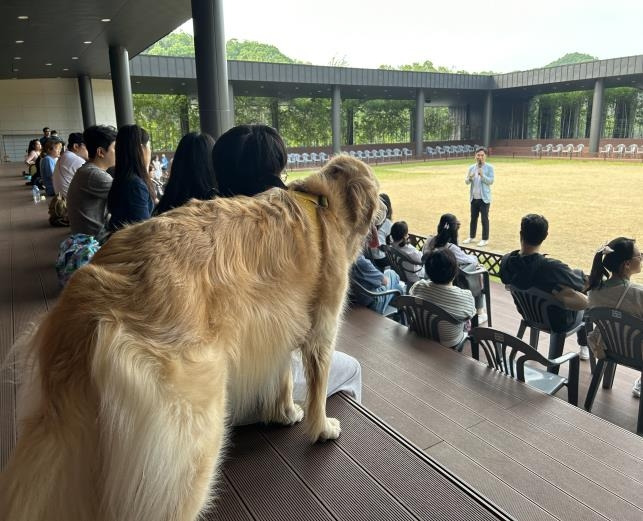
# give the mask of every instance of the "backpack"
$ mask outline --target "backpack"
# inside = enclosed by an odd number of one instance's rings
[[[48,212],[49,214],[49,221],[52,226],[61,227],[70,226],[67,214],[67,205],[65,197],[61,194],[56,194],[50,201]]]

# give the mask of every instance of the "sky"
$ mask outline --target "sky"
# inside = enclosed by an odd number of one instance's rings
[[[253,40],[274,45],[291,58],[318,65],[328,65],[334,58],[344,59],[350,67],[377,68],[380,64],[399,65],[430,60],[436,66],[445,66],[454,70],[507,72],[542,67],[569,52],[581,52],[603,59],[643,54],[643,0],[538,0],[457,1],[401,0],[224,0],[225,39]],[[181,27],[191,33],[192,25],[190,21]]]

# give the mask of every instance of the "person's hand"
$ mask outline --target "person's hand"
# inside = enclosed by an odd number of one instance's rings
[[[385,276],[383,276],[382,279],[382,285],[387,286],[388,286],[388,278]]]

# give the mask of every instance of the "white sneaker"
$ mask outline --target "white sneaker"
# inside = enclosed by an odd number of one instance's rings
[[[479,246],[486,246],[488,244],[488,240],[482,240],[476,244]]]
[[[632,391],[633,396],[639,398],[641,397],[641,378],[639,377],[635,382]]]
[[[582,360],[589,360],[590,356],[589,349],[587,346],[580,346],[579,357]]]
[[[463,239],[462,244],[468,244],[474,242],[474,238],[468,238],[464,240]]]
[[[487,322],[488,321],[488,317],[486,313],[482,313],[478,315],[478,325],[480,325]]]

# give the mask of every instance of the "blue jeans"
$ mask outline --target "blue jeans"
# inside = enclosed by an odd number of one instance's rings
[[[387,279],[388,283],[386,286],[382,285],[375,291],[381,292],[393,289],[399,290],[402,294],[406,294],[406,288],[404,283],[400,281],[399,275],[394,271],[390,269],[386,269],[383,274]],[[395,296],[396,295],[391,294],[374,299],[374,300],[369,307],[382,315],[385,310]]]

